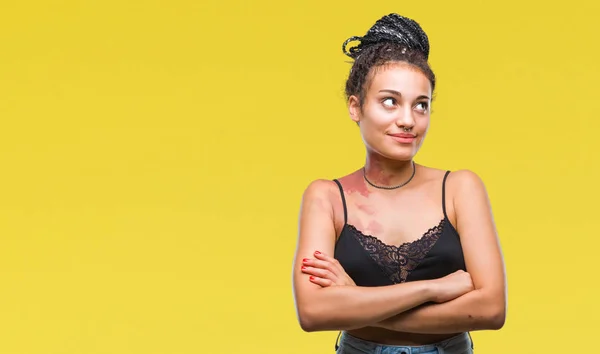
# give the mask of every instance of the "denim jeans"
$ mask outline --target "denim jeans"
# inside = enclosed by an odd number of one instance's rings
[[[343,331],[335,354],[473,354],[473,344],[469,333],[463,333],[440,342],[428,345],[418,346],[405,346],[385,345],[363,340],[352,336]]]

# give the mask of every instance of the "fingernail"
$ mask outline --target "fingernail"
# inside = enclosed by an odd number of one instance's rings
[[[314,276],[310,276],[310,278],[309,278],[311,281],[315,279]]]
[[[318,251],[315,251],[315,254],[322,254]]]
[[[304,266],[302,266],[301,269],[304,270],[307,268]]]
[[[304,262],[308,262],[308,258],[304,258],[303,261]]]

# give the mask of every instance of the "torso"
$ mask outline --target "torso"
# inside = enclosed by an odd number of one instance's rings
[[[436,278],[446,275],[458,269],[464,269],[464,262],[458,234],[454,228],[456,218],[452,204],[452,196],[447,177],[445,185],[445,215],[442,206],[442,183],[446,171],[426,167],[418,165],[415,177],[409,184],[397,190],[375,190],[366,186],[361,169],[338,180],[343,187],[347,210],[347,219],[345,219],[343,204],[338,192],[338,200],[333,203],[334,207],[336,235],[336,257],[358,286],[382,286],[417,280]],[[424,345],[449,338],[457,334],[436,335],[396,332],[374,327],[367,327],[348,331],[352,336],[379,343],[393,345]],[[407,251],[412,255],[406,259],[411,264],[395,267],[400,262],[394,262],[394,256]]]

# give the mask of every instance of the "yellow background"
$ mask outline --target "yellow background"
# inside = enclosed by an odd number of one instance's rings
[[[469,168],[481,175],[488,187],[505,256],[509,282],[509,306],[506,326],[499,332],[473,332],[477,353],[545,353],[563,350],[594,352],[599,328],[598,251],[598,115],[597,110],[600,55],[596,43],[598,2],[576,0],[553,5],[545,1],[462,2],[266,1],[3,1],[0,7],[0,238],[0,354],[102,353],[332,353],[336,332],[304,334],[296,323],[290,279],[300,197],[307,184],[315,178],[336,178],[361,166],[365,153],[356,126],[348,119],[342,90],[349,66],[340,46],[347,37],[361,35],[381,16],[394,11],[418,20],[431,38],[431,63],[439,79],[431,130],[416,162],[445,169]]]

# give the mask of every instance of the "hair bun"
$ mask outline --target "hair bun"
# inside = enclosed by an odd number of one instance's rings
[[[342,49],[345,54],[354,59],[356,59],[364,48],[371,45],[384,42],[394,42],[405,46],[410,49],[419,51],[428,59],[430,49],[427,35],[416,21],[394,13],[392,13],[381,18],[371,27],[363,37],[354,36],[347,39],[343,44]],[[357,46],[351,47],[348,51],[347,46],[351,41],[361,41]]]

